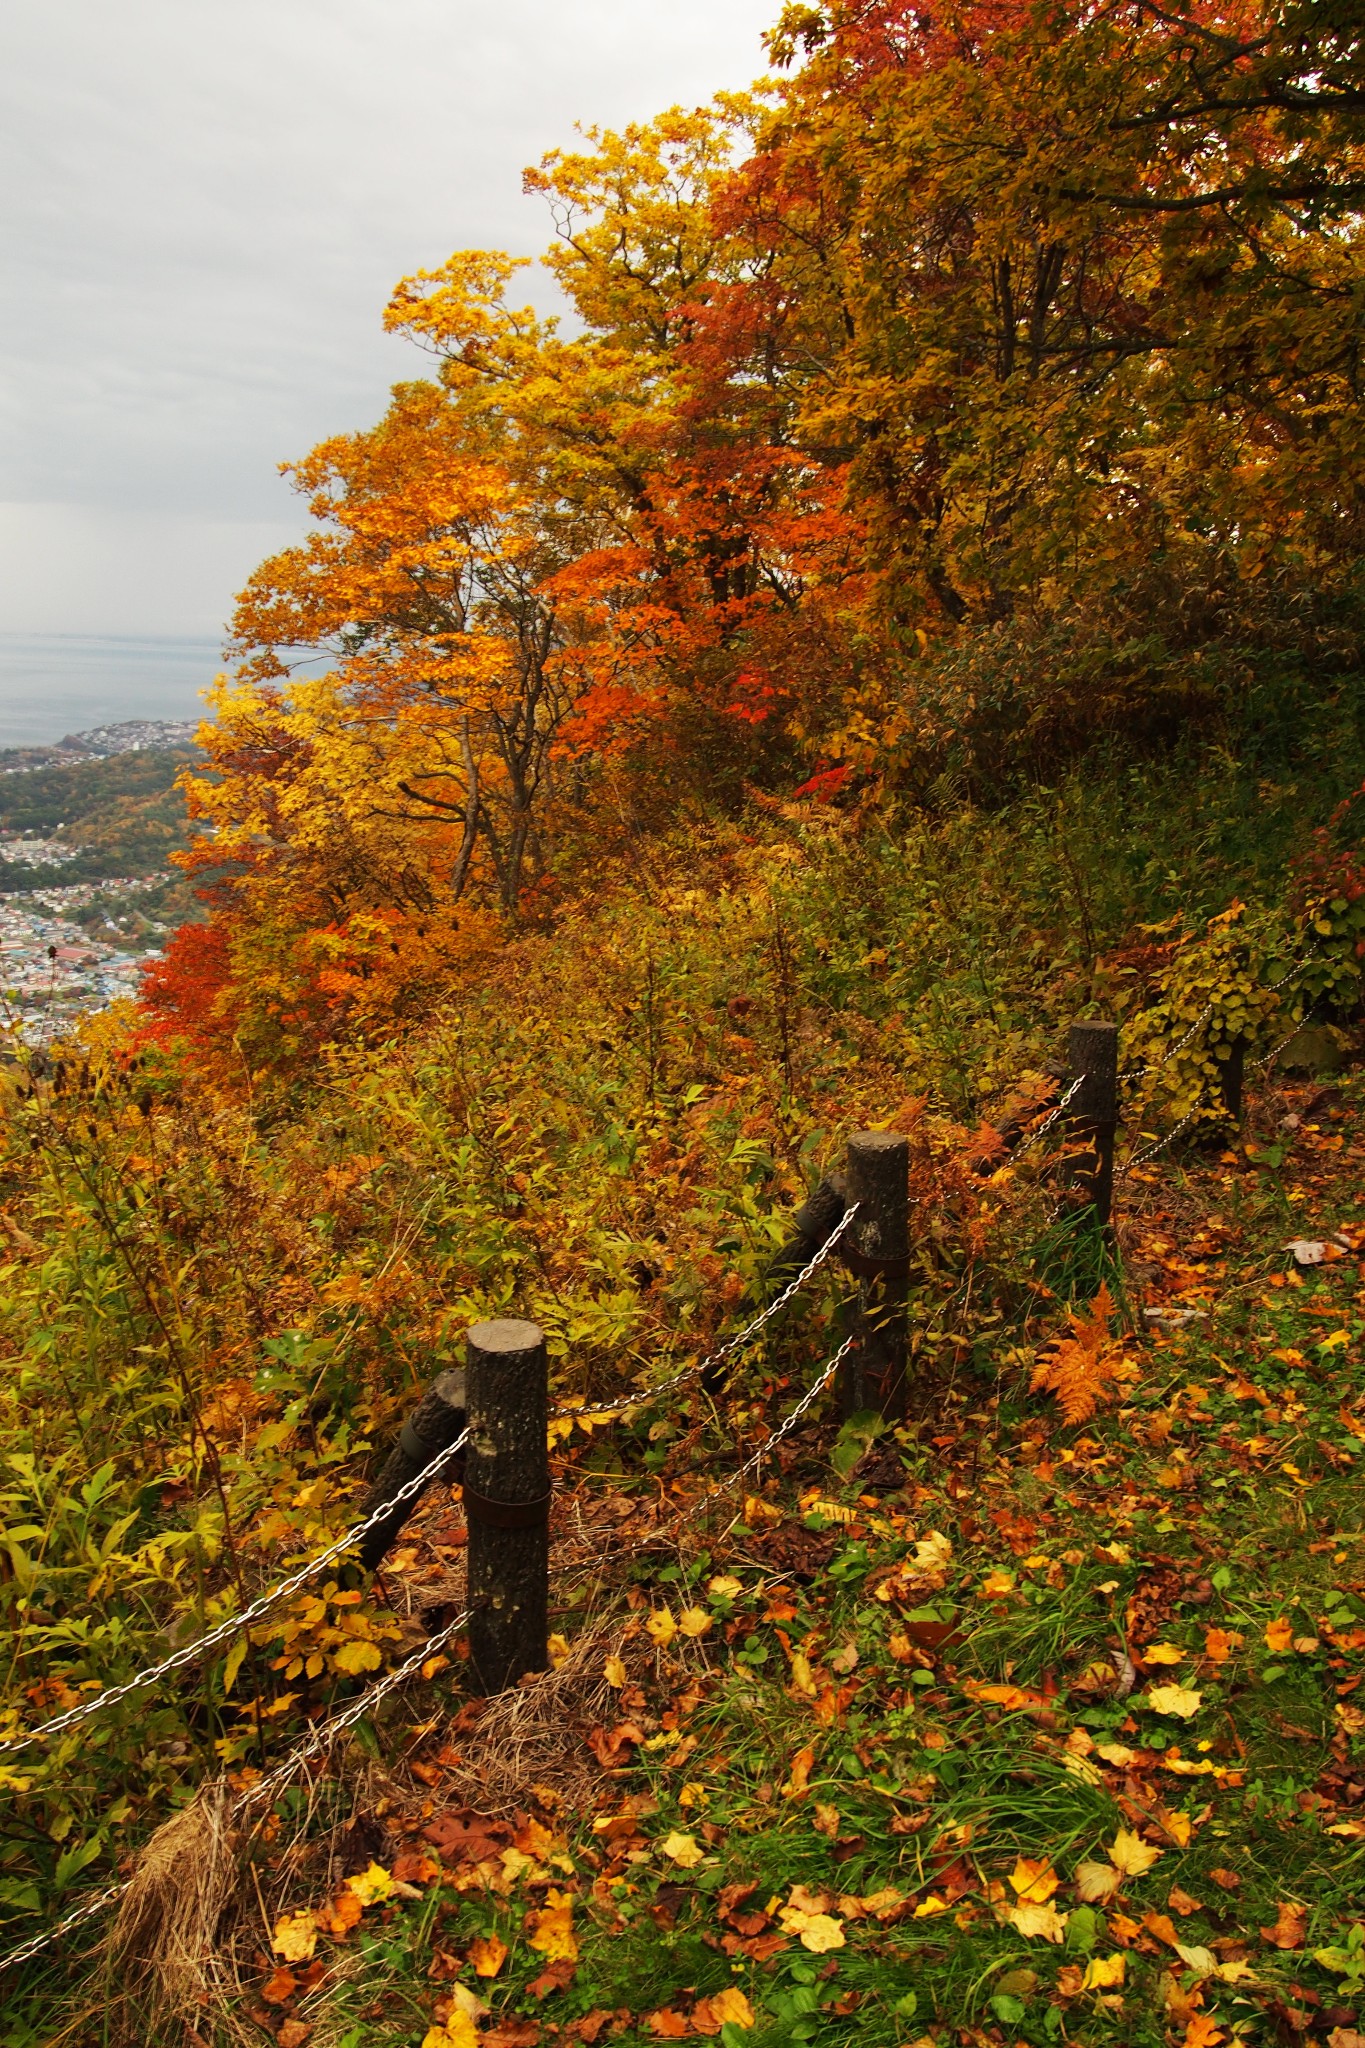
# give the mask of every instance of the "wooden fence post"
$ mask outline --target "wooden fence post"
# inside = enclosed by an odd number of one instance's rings
[[[443,1372],[428,1389],[402,1428],[399,1439],[365,1500],[366,1516],[410,1481],[459,1436],[465,1426],[466,1391],[464,1370]],[[358,1554],[361,1565],[368,1573],[375,1570],[420,1501],[422,1488],[376,1524],[361,1541]],[[451,1483],[461,1477],[461,1454],[455,1453],[438,1476]]]
[[[1113,1022],[1075,1022],[1070,1026],[1068,1048],[1071,1077],[1080,1083],[1067,1112],[1075,1136],[1084,1142],[1085,1150],[1073,1159],[1067,1178],[1085,1190],[1085,1197],[1102,1227],[1109,1224],[1112,1208],[1115,1139],[1118,1109],[1118,1027]]]
[[[841,1246],[841,1257],[859,1279],[858,1323],[859,1341],[840,1370],[840,1406],[843,1416],[874,1408],[890,1421],[905,1417],[907,1352],[906,1303],[909,1245],[908,1138],[888,1132],[862,1132],[849,1140],[843,1191],[859,1210]]]
[[[1225,1109],[1232,1120],[1240,1125],[1242,1119],[1246,1046],[1246,1039],[1240,1036],[1231,1041],[1225,1056],[1219,1060],[1220,1071],[1219,1083]]]
[[[469,1431],[464,1496],[468,1527],[468,1580],[472,1687],[484,1695],[499,1692],[547,1665],[549,1472],[547,1440],[548,1371],[544,1337],[537,1325],[520,1319],[501,1319],[473,1325],[467,1335],[467,1394]]]

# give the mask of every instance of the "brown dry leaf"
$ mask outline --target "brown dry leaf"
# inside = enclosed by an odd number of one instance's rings
[[[1305,1945],[1308,1915],[1307,1906],[1291,1902],[1278,1902],[1276,1909],[1276,1920],[1273,1928],[1262,1927],[1260,1931],[1266,1941],[1277,1948],[1288,1951],[1301,1950]]]
[[[688,2036],[691,2024],[688,2017],[670,2008],[663,2008],[645,2016],[644,2024],[649,2031],[658,2038],[671,2039],[682,2039]]]
[[[1185,1917],[1202,1910],[1201,1902],[1195,1899],[1178,1886],[1173,1886],[1168,1896],[1168,1905],[1172,1911]]]
[[[793,1757],[789,1778],[783,1789],[783,1798],[789,1800],[804,1799],[808,1790],[809,1773],[815,1762],[816,1752],[813,1746],[806,1746]]]
[[[528,1990],[539,2000],[568,1986],[576,1974],[576,1962],[563,1958],[550,1963],[530,1984]]]
[[[1223,1890],[1230,1893],[1240,1888],[1243,1878],[1237,1873],[1224,1867],[1214,1867],[1209,1874],[1212,1880]]]
[[[302,2048],[313,2032],[312,2025],[297,2019],[288,2019],[282,2024],[276,2037],[278,2048]]]
[[[831,1840],[837,1838],[841,1824],[839,1810],[831,1804],[817,1802],[814,1809],[813,1824],[816,1830]]]
[[[489,2029],[479,2037],[479,2048],[536,2048],[541,2039],[541,2028],[537,2022],[508,2020]],[[596,2036],[580,2035],[581,2039],[590,2040]]]
[[[478,1976],[489,1980],[497,1976],[508,1954],[507,1946],[496,1936],[477,1937],[471,1942],[468,1958]]]

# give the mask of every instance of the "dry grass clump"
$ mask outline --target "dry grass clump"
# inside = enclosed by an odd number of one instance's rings
[[[529,1807],[542,1789],[551,1791],[565,1806],[590,1805],[601,1785],[601,1766],[589,1745],[591,1730],[617,1715],[613,1691],[603,1674],[606,1658],[620,1649],[622,1630],[618,1621],[587,1629],[557,1668],[523,1679],[520,1684],[490,1699],[461,1747],[461,1761],[448,1774],[444,1787],[453,1800],[464,1799],[488,1816],[505,1817]]]

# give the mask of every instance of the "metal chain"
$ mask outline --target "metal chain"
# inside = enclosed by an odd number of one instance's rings
[[[86,1901],[53,1928],[0,1958],[0,1971],[16,1967],[113,1903],[127,1890],[129,1880],[123,1880]]]
[[[1214,1010],[1216,1000],[1211,1000],[1180,1039],[1158,1060],[1146,1063],[1121,1072],[1118,1077],[1120,1081],[1143,1077],[1148,1073],[1161,1071],[1192,1039]],[[1308,955],[1304,952],[1297,959],[1280,979],[1266,990],[1266,994],[1277,994],[1307,961]],[[1269,1055],[1267,1060],[1254,1062],[1257,1067],[1264,1066],[1273,1055]],[[1277,1051],[1291,1040],[1286,1039]]]
[[[560,1407],[553,1412],[558,1416],[586,1417],[599,1414],[621,1412],[654,1400],[697,1378],[744,1346],[779,1313],[806,1284],[824,1262],[852,1223],[860,1205],[853,1203],[845,1212],[829,1236],[797,1275],[770,1304],[741,1331],[698,1363],[688,1366],[669,1380],[622,1397],[606,1400],[584,1408]]]
[[[1074,1079],[1070,1088],[1040,1125],[1014,1149],[1010,1159],[1016,1160],[1051,1130],[1064,1113],[1086,1079],[1083,1073]]]
[[[262,1618],[269,1610],[301,1588],[314,1575],[354,1546],[393,1510],[422,1490],[468,1441],[467,1429],[386,1501],[293,1574],[205,1634],[117,1686],[105,1690],[31,1730],[0,1739],[0,1753],[14,1753],[76,1725],[189,1664]],[[751,1340],[811,1278],[849,1227],[858,1207],[849,1208],[819,1250],[783,1292],[739,1333],[698,1364],[690,1366],[660,1386],[585,1408],[556,1408],[554,1415],[574,1417],[619,1412],[660,1396],[697,1377]]]
[[[1123,1180],[1137,1167],[1146,1163],[1166,1150],[1189,1124],[1194,1121],[1206,1104],[1201,1100],[1163,1138],[1131,1156],[1115,1178]]]
[[[843,1343],[822,1369],[795,1407],[739,1468],[720,1483],[715,1489],[687,1507],[679,1519],[684,1522],[703,1512],[723,1494],[741,1484],[797,1425],[826,1387],[849,1352],[859,1342],[858,1333],[854,1332]]]
[[[25,1733],[0,1739],[0,1753],[21,1750],[41,1738],[50,1737],[154,1683],[240,1632],[306,1583],[317,1572],[355,1545],[368,1531],[419,1490],[466,1444],[469,1433],[467,1429],[385,1502],[301,1568],[248,1606],[157,1664]]]

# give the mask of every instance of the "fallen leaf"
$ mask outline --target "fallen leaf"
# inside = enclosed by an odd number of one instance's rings
[[[1227,2037],[1212,2015],[1199,2013],[1190,2019],[1180,2048],[1215,2048]]]
[[[528,1913],[525,1924],[529,1946],[551,1961],[576,1962],[578,1955],[578,1944],[572,1928],[572,1900],[563,1894],[549,1892],[545,1909]]]
[[[344,1940],[350,1929],[359,1923],[363,1914],[363,1908],[360,1898],[348,1888],[344,1888],[325,1906],[313,1915],[317,1925],[335,1938]]]
[[[627,1669],[620,1656],[613,1653],[604,1658],[603,1675],[608,1685],[615,1689],[621,1689],[626,1685],[628,1676]]]
[[[665,1838],[661,1845],[662,1853],[685,1870],[693,1868],[703,1861],[704,1852],[692,1835],[674,1831]]]
[[[715,2035],[727,2024],[746,2029],[755,2026],[755,2013],[745,1994],[736,1987],[726,1987],[717,1993],[698,2001],[692,2010],[691,2021],[694,2031],[705,2036]]]
[[[1121,1952],[1116,1952],[1106,1958],[1092,1957],[1086,1966],[1082,1986],[1083,1990],[1104,1990],[1121,1988],[1124,1982],[1127,1957]]]
[[[1282,1653],[1290,1649],[1293,1633],[1291,1622],[1284,1618],[1278,1618],[1267,1624],[1264,1632],[1266,1646],[1273,1652]]]
[[[842,1921],[828,1914],[816,1914],[811,1916],[797,1934],[801,1944],[813,1953],[822,1954],[845,1946]]]
[[[282,2024],[276,2036],[277,2048],[302,2048],[313,2032],[312,2026],[298,2019],[287,2019]]]
[[[1176,1952],[1189,1970],[1193,1972],[1202,1980],[1214,1976],[1218,1970],[1218,1960],[1214,1953],[1206,1947],[1175,1942]]]
[[[1132,1830],[1119,1830],[1108,1853],[1115,1867],[1125,1875],[1135,1877],[1149,1870],[1162,1854],[1161,1850],[1145,1842]]]
[[[1243,1879],[1239,1874],[1223,1867],[1214,1867],[1209,1874],[1212,1880],[1224,1891],[1233,1892],[1240,1888]]]
[[[1155,1643],[1146,1647],[1142,1653],[1142,1661],[1148,1665],[1175,1666],[1185,1661],[1186,1653],[1174,1645],[1167,1643]]]
[[[1171,1910],[1185,1917],[1202,1910],[1201,1903],[1178,1886],[1173,1886],[1170,1891],[1167,1903]]]
[[[1058,1944],[1063,1940],[1068,1916],[1058,1912],[1054,1902],[1050,1900],[1044,1903],[1023,1902],[1007,1910],[1005,1918],[1025,1938],[1041,1938]]]
[[[1197,1713],[1202,1702],[1202,1693],[1197,1690],[1174,1685],[1149,1688],[1145,1702],[1156,1712],[1188,1720]]]
[[[658,2038],[671,2039],[682,2039],[687,2037],[691,2029],[688,2017],[670,2008],[663,2008],[647,2015],[643,2024]]]
[[[283,2004],[293,1996],[298,1987],[298,1981],[292,1971],[285,1967],[281,1966],[276,1968],[271,1977],[261,1988],[261,1996],[267,2004]]]
[[[566,1988],[576,1974],[576,1963],[568,1958],[559,1958],[548,1965],[528,1986],[530,1993],[538,1999],[543,1999],[552,1993]]]
[[[1118,1890],[1122,1882],[1122,1873],[1111,1864],[1086,1861],[1079,1865],[1076,1872],[1077,1895],[1085,1903],[1096,1903],[1105,1901]]]
[[[384,1901],[392,1895],[394,1887],[391,1875],[376,1862],[371,1862],[366,1870],[347,1879],[347,1887],[359,1901],[363,1908]]]
[[[837,1837],[841,1826],[841,1819],[838,1809],[832,1805],[818,1801],[814,1807],[813,1824],[816,1830],[832,1841]]]
[[[738,1578],[728,1575],[717,1575],[708,1582],[708,1592],[716,1598],[736,1599],[744,1589],[742,1583]]]
[[[1308,1908],[1298,1903],[1278,1902],[1276,1908],[1276,1920],[1273,1927],[1260,1929],[1263,1938],[1270,1944],[1282,1950],[1293,1951],[1302,1949],[1306,1939]]]
[[[444,2023],[429,2029],[422,2042],[422,2048],[479,2048],[479,2036],[473,2021],[464,2013],[456,2008]]]
[[[684,1610],[679,1619],[678,1625],[681,1633],[691,1638],[699,1638],[708,1633],[712,1626],[712,1617],[700,1606],[693,1606]]]
[[[459,1982],[453,1982],[449,1995],[455,2008],[464,2013],[476,2023],[487,2016],[491,2010],[490,2006],[469,1987]]]
[[[306,1962],[315,1954],[318,1930],[313,1913],[304,1912],[280,1918],[276,1923],[272,1937],[271,1949],[287,1963]]]
[[[471,1943],[468,1958],[478,1976],[489,1979],[497,1976],[508,1954],[507,1946],[495,1935],[475,1938]]]
[[[800,1750],[793,1759],[789,1778],[783,1789],[783,1798],[789,1800],[804,1798],[807,1794],[809,1774],[815,1760],[816,1750],[809,1746]]]
[[[1004,1598],[1013,1590],[1015,1581],[1011,1574],[998,1569],[991,1572],[983,1579],[980,1589],[980,1597],[987,1599],[997,1599]]]
[[[1233,1639],[1229,1632],[1219,1628],[1210,1627],[1206,1630],[1204,1650],[1205,1655],[1212,1663],[1221,1664],[1227,1660],[1233,1647]]]
[[[1059,1880],[1049,1859],[1032,1859],[1020,1856],[1008,1881],[1022,1903],[1041,1904],[1051,1898],[1058,1889]]]
[[[645,1629],[657,1647],[666,1647],[677,1633],[677,1622],[671,1611],[667,1608],[653,1611],[645,1618]]]

